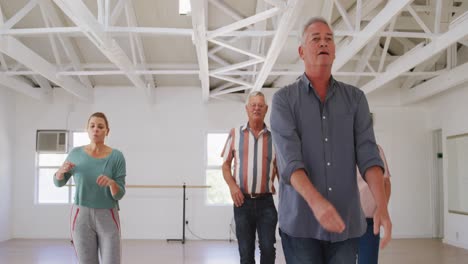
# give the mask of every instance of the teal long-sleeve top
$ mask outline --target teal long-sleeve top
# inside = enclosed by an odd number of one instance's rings
[[[73,175],[76,188],[74,203],[77,205],[93,208],[106,209],[118,207],[118,201],[124,196],[125,192],[126,165],[124,156],[119,150],[115,149],[106,157],[102,158],[96,158],[92,157],[86,153],[83,146],[72,149],[66,160],[75,164],[75,167],[67,173],[64,174],[64,179],[58,181],[54,175],[54,184],[59,187],[64,186]],[[118,193],[112,195],[109,187],[101,187],[95,182],[100,175],[106,175],[115,181],[119,187]]]

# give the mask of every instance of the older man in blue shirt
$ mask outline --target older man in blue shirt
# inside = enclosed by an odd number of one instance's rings
[[[274,143],[277,150],[277,158],[280,175],[279,206],[279,224],[283,247],[287,263],[321,263],[334,264],[355,263],[359,237],[365,232],[366,224],[360,204],[356,172],[356,164],[370,187],[377,203],[377,209],[374,215],[374,234],[383,226],[385,235],[381,242],[383,248],[391,238],[391,221],[388,213],[383,181],[383,166],[375,139],[367,100],[363,92],[357,88],[335,80],[330,74],[335,55],[333,32],[325,19],[312,17],[304,27],[299,53],[304,62],[305,72],[296,82],[283,88],[274,95],[271,116],[271,127]]]

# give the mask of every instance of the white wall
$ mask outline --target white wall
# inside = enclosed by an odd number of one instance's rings
[[[371,110],[374,114],[376,140],[383,148],[387,159],[391,176],[392,191],[389,206],[389,210],[393,225],[393,237],[398,238],[432,237],[432,227],[433,221],[431,212],[431,155],[431,136],[428,126],[428,112],[423,108],[380,106],[371,106]]]
[[[424,104],[428,106],[432,118],[431,129],[442,129],[443,143],[443,147],[444,153],[447,153],[446,148],[446,138],[449,136],[468,133],[468,124],[467,120],[468,112],[468,104],[466,103],[468,99],[468,85],[465,85],[451,90],[433,99],[428,100]],[[444,169],[444,206],[445,216],[444,220],[445,224],[444,231],[445,235],[443,240],[447,243],[468,249],[468,216],[448,213],[448,179],[448,164],[447,155],[444,155],[444,159],[443,163]]]
[[[13,177],[13,156],[14,150],[13,150],[15,115],[15,93],[8,89],[0,87],[0,202],[0,241],[11,239],[12,215],[12,191],[11,193]]]
[[[69,206],[61,205],[34,205],[35,133],[37,129],[83,129],[90,114],[95,111],[103,111],[109,116],[111,133],[107,143],[123,151],[127,161],[127,184],[205,184],[204,166],[205,158],[205,136],[208,131],[227,131],[233,126],[247,121],[242,102],[212,101],[206,105],[202,102],[200,88],[167,88],[157,87],[156,92],[156,102],[152,105],[147,104],[133,88],[95,88],[95,99],[93,104],[86,104],[71,99],[58,89],[54,104],[47,104],[22,96],[17,99],[17,139],[15,190],[15,208],[22,208],[14,211],[14,237],[41,238],[60,238],[69,236],[68,228]],[[390,211],[394,224],[394,237],[427,237],[431,235],[430,184],[430,169],[427,160],[431,141],[427,121],[428,114],[423,108],[400,108],[386,102],[384,107],[374,95],[370,100],[378,103],[371,108],[376,118],[376,134],[386,152],[393,177],[393,192]],[[121,204],[121,216],[124,238],[155,239],[177,238],[181,236],[181,209],[182,203],[181,190],[145,189],[129,189]],[[187,217],[191,231],[204,238],[225,239],[229,237],[229,226],[232,216],[232,207],[205,206],[204,190],[188,190]],[[37,228],[37,226],[50,226],[54,228]],[[30,224],[34,218],[35,226]],[[188,232],[187,238],[193,238]],[[70,109],[69,120],[67,116]]]

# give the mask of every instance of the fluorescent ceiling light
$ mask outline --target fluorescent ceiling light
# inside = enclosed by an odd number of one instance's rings
[[[179,0],[179,14],[182,15],[189,15],[191,13],[191,9],[190,0]]]

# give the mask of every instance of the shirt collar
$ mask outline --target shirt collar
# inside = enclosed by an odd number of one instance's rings
[[[308,93],[309,92],[312,91],[317,97],[318,98],[319,98],[318,94],[317,94],[310,81],[304,72],[302,76],[300,77],[302,82],[304,83],[304,87]],[[327,99],[333,95],[335,93],[336,89],[336,81],[333,76],[332,74],[330,77],[329,83],[329,87],[327,93],[326,99]]]
[[[248,129],[249,129],[248,121],[243,125],[241,126],[241,130],[244,131]],[[270,130],[266,124],[264,122],[264,127],[262,131],[263,133],[270,132]]]

